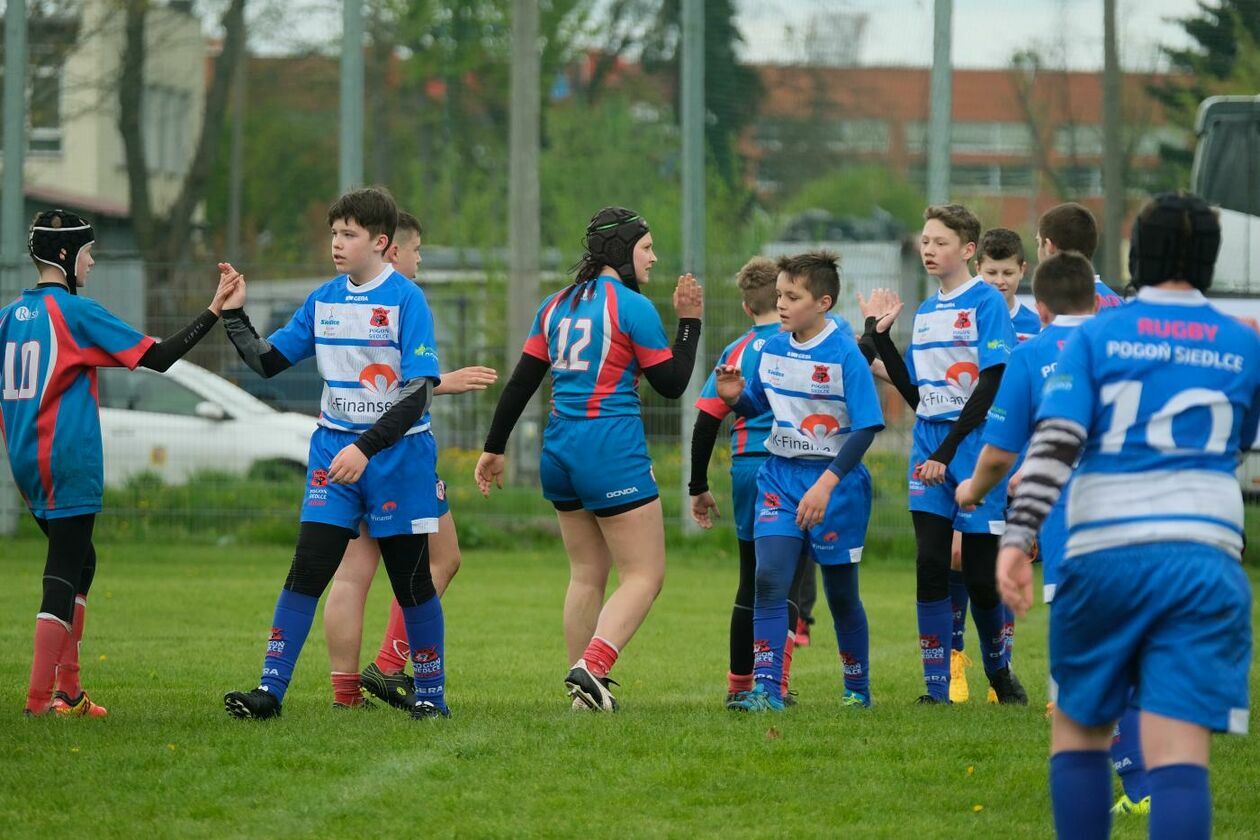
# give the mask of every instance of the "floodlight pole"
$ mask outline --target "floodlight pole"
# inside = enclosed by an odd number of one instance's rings
[[[1121,132],[1122,85],[1118,51],[1115,0],[1104,0],[1103,134],[1104,138],[1103,177],[1104,207],[1101,268],[1103,277],[1113,284],[1122,285],[1120,251],[1121,231],[1126,206],[1124,162]]]
[[[935,0],[934,27],[934,49],[930,88],[930,114],[927,138],[927,196],[930,204],[941,204],[948,201],[950,189],[950,168],[952,109],[952,76],[951,53],[952,21],[952,0]]]
[[[362,0],[343,0],[343,34],[341,47],[340,112],[340,143],[339,182],[342,193],[363,185],[364,113],[363,99],[365,94],[363,45],[364,33]]]
[[[703,282],[705,274],[706,211],[705,206],[705,118],[704,67],[704,0],[683,0],[682,13],[681,102],[682,144],[682,271],[691,273]],[[680,521],[685,532],[696,532],[698,528],[689,515],[688,469],[694,424],[697,413],[695,406],[704,378],[693,374],[682,399],[680,414],[682,448],[681,457]],[[695,356],[702,371],[707,364],[702,330]]]
[[[6,304],[20,289],[20,268],[25,254],[24,241],[25,232],[23,171],[26,140],[26,111],[25,94],[28,58],[26,0],[8,0],[5,12],[3,112],[3,173],[0,185],[0,306]],[[9,536],[16,532],[21,505],[8,463],[7,448],[0,446],[0,535]]]

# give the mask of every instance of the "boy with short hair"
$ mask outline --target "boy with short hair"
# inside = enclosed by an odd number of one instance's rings
[[[319,424],[312,436],[306,487],[295,557],[275,609],[259,687],[246,692],[230,692],[223,697],[227,712],[237,718],[271,718],[279,715],[283,698],[314,617],[318,601],[364,520],[370,535],[376,538],[405,620],[415,674],[416,696],[411,715],[418,720],[449,716],[444,694],[444,621],[429,567],[428,536],[438,528],[436,449],[426,412],[434,388],[440,381],[432,317],[422,290],[384,261],[399,217],[393,198],[383,188],[365,188],[345,194],[328,211],[333,264],[344,273],[314,290],[288,324],[263,341],[254,331],[243,311],[244,291],[239,292],[225,311],[225,327],[244,362],[267,378],[314,354],[325,382]],[[239,276],[229,264],[220,264],[225,277]]]
[[[771,454],[758,473],[759,506],[754,531],[757,554],[753,654],[755,687],[732,703],[745,712],[783,710],[782,678],[788,626],[788,593],[803,550],[810,550],[820,566],[838,640],[845,688],[841,702],[848,707],[870,707],[868,620],[859,595],[857,565],[861,559],[871,507],[871,481],[860,460],[883,425],[882,411],[870,369],[851,334],[827,317],[840,291],[837,256],[824,252],[781,258],[776,282],[777,308],[783,331],[767,340],[754,376],[746,382],[738,366],[727,364],[717,368],[716,387],[719,396],[742,417],[755,417],[771,411],[775,420],[765,444]]]
[[[1243,542],[1243,502],[1234,472],[1241,450],[1254,447],[1260,415],[1260,340],[1254,331],[1212,307],[1206,298],[1221,238],[1216,213],[1197,196],[1166,192],[1146,204],[1133,226],[1130,268],[1138,298],[1081,326],[1065,346],[1045,389],[1018,487],[1013,496],[997,575],[1004,599],[1021,615],[1032,602],[1032,576],[1026,552],[1070,477],[1068,541],[1050,620],[1051,689],[1057,692],[1051,739],[1050,782],[1055,826],[1060,837],[1104,837],[1110,833],[1110,773],[1108,747],[1116,723],[1132,700],[1140,708],[1142,745],[1148,770],[1151,837],[1207,838],[1212,830],[1208,761],[1212,731],[1247,732],[1248,672],[1252,640],[1250,584],[1239,563]],[[1213,679],[1187,692],[1182,674],[1187,660]]]
[[[916,412],[908,479],[909,501],[917,542],[917,597],[921,655],[926,691],[917,701],[924,705],[950,703],[951,669],[947,653],[952,632],[952,610],[948,584],[953,530],[962,532],[962,563],[989,682],[1000,703],[1027,704],[1027,694],[1011,672],[1003,609],[993,581],[999,535],[1004,527],[1005,493],[994,492],[974,511],[960,510],[953,497],[956,484],[971,473],[980,449],[980,430],[997,391],[1015,336],[1002,294],[970,273],[968,265],[980,236],[980,222],[970,210],[957,204],[927,207],[920,243],[921,257],[928,275],[940,280],[940,290],[921,304],[915,316],[912,343],[904,360],[887,333],[903,305],[895,293],[877,289],[870,302],[860,301],[867,316],[866,331],[896,388]]]
[[[95,575],[97,557],[91,540],[95,517],[102,509],[103,467],[96,370],[101,367],[143,367],[162,372],[192,349],[218,320],[225,300],[236,289],[236,280],[223,277],[207,310],[165,341],[158,342],[127,325],[94,300],[77,295],[93,266],[94,231],[87,220],[61,209],[37,213],[28,233],[28,250],[39,274],[38,283],[0,311],[0,435],[5,441],[15,482],[33,517],[48,539],[41,606],[36,618],[34,654],[24,714],[103,717],[108,711],[90,699],[80,684],[79,650],[83,635],[88,594]]]
[[[350,543],[334,577],[325,605],[324,624],[331,665],[335,708],[358,708],[366,704],[361,687],[390,705],[409,710],[414,703],[411,678],[403,671],[410,654],[403,614],[397,598],[391,598],[387,626],[376,659],[360,673],[358,667],[366,599],[377,568],[380,551],[377,541],[368,534],[366,525],[361,525],[359,538]],[[429,538],[430,565],[435,591],[440,599],[460,567],[460,551],[455,525],[447,503],[445,483],[438,478],[438,529]],[[400,210],[394,237],[385,257],[398,273],[410,280],[416,280],[421,259],[422,229],[418,218]],[[498,378],[494,369],[472,366],[443,374],[433,396],[485,389]]]
[[[1062,251],[1076,251],[1092,262],[1098,244],[1099,234],[1096,220],[1092,212],[1079,203],[1067,202],[1051,208],[1038,218],[1036,239],[1038,262]],[[1099,310],[1123,304],[1125,300],[1110,288],[1095,274],[1095,285]]]

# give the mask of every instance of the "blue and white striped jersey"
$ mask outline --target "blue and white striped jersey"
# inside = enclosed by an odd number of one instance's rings
[[[1023,342],[1037,335],[1042,329],[1040,317],[1035,310],[1016,300],[1015,307],[1009,311],[1017,342]]]
[[[1242,546],[1243,504],[1235,473],[1240,450],[1254,446],[1260,414],[1260,339],[1254,331],[1210,305],[1200,292],[1146,288],[1127,304],[1107,309],[1077,329],[1065,346],[1054,374],[1047,380],[1037,418],[1064,418],[1081,424],[1089,433],[1068,501],[1069,557],[1113,547],[1147,542],[1192,541],[1216,546],[1238,555]]]
[[[293,364],[314,355],[324,384],[318,423],[327,428],[355,432],[367,431],[397,401],[403,382],[422,377],[440,380],[432,314],[421,288],[388,266],[379,276],[356,287],[345,274],[316,288],[286,325],[268,337],[271,344]],[[428,430],[430,419],[427,411],[406,434]]]

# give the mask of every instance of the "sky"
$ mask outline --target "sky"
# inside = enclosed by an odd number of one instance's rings
[[[1101,68],[1103,61],[1103,0],[953,0],[952,59],[957,68],[1007,67],[1014,52],[1034,47],[1044,55],[1058,58],[1055,65],[1084,70]],[[739,0],[739,22],[748,44],[745,57],[755,62],[776,62],[802,55],[805,49],[784,30],[809,31],[817,16],[864,15],[867,22],[858,46],[858,62],[868,65],[929,65],[931,61],[935,0]],[[1159,69],[1159,45],[1184,46],[1187,42],[1184,30],[1174,22],[1176,18],[1198,15],[1196,0],[1117,0],[1118,36],[1122,63],[1128,69]]]

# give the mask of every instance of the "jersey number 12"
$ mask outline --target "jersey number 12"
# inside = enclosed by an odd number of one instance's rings
[[[580,355],[591,342],[592,323],[590,318],[573,319],[566,317],[561,320],[558,326],[557,357],[554,367],[580,372],[588,370],[590,363],[581,359]]]

